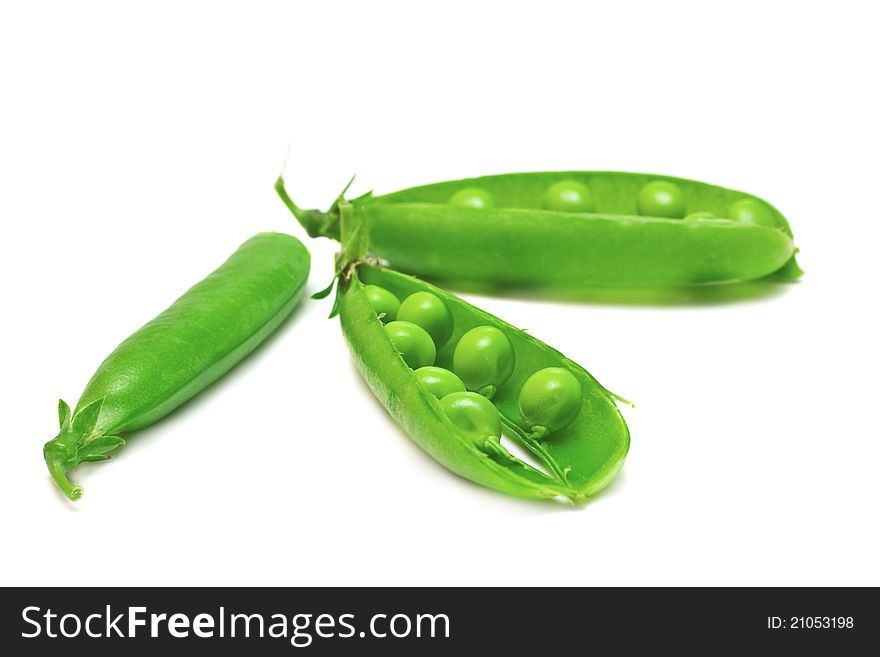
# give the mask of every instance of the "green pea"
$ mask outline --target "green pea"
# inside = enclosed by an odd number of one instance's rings
[[[773,227],[777,227],[776,220],[769,208],[765,205],[753,199],[746,198],[734,202],[730,207],[728,212],[730,219],[741,222],[760,226]]]
[[[684,221],[706,220],[710,220],[719,219],[720,217],[716,216],[714,213],[706,211],[699,211],[690,213],[684,217]]]
[[[456,392],[464,392],[466,389],[464,384],[459,377],[449,370],[435,366],[425,366],[415,370],[414,374],[421,385],[427,389],[436,399],[441,399],[447,395]]]
[[[395,347],[409,367],[414,369],[433,364],[436,357],[436,348],[430,336],[425,330],[410,322],[397,320],[387,323],[384,328]]]
[[[639,215],[669,218],[682,218],[685,214],[685,201],[683,192],[678,185],[667,181],[653,181],[643,186],[636,197]]]
[[[500,330],[492,326],[478,326],[466,332],[461,338],[455,348],[453,355],[453,370],[462,380],[469,391],[477,391],[491,398],[499,387],[506,383],[512,374],[515,366],[515,357],[514,350],[509,338]]]
[[[464,188],[454,193],[449,199],[448,204],[457,207],[466,207],[480,209],[485,209],[494,207],[494,201],[490,193],[483,189],[474,187],[472,188]]]
[[[546,209],[565,212],[595,212],[595,204],[591,192],[585,185],[573,180],[563,180],[555,183],[546,190],[543,197],[543,204]]]
[[[440,401],[441,407],[446,415],[477,447],[482,448],[489,441],[499,441],[501,436],[501,420],[499,412],[491,402],[482,395],[471,392],[454,392],[443,397]]]
[[[580,413],[583,395],[580,383],[569,370],[559,367],[549,367],[537,371],[528,378],[520,391],[519,406],[523,418],[531,429],[539,433],[550,433],[562,430],[570,425]]]
[[[384,288],[374,285],[364,285],[364,291],[374,311],[383,323],[387,323],[396,319],[401,304],[397,297],[392,293]]]
[[[408,296],[400,306],[397,316],[400,320],[411,322],[419,326],[428,332],[437,347],[442,347],[448,340],[452,333],[454,324],[452,315],[445,303],[432,293],[423,291],[419,291]]]

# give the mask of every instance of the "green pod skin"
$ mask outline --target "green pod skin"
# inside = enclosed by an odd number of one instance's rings
[[[629,432],[612,395],[581,367],[530,335],[473,306],[456,296],[413,277],[369,264],[360,264],[338,291],[337,306],[343,331],[358,369],[370,388],[392,417],[415,442],[445,467],[465,478],[501,492],[524,498],[566,498],[581,503],[606,486],[622,466],[629,447]],[[438,399],[423,385],[394,348],[364,291],[364,284],[379,285],[402,299],[417,291],[428,291],[442,300],[453,314],[454,330],[450,340],[437,352],[436,365],[450,370],[455,346],[465,332],[477,326],[494,326],[511,339],[516,355],[516,367],[510,379],[496,390],[493,401],[509,434],[543,462],[549,475],[514,457],[499,444],[491,449],[481,450],[445,415]],[[576,377],[583,390],[583,410],[572,424],[539,444],[532,442],[518,406],[519,390],[531,374],[545,367],[564,367]]]
[[[546,288],[590,286],[673,286],[755,280],[775,273],[777,279],[793,280],[802,273],[794,260],[795,248],[787,221],[774,207],[749,194],[687,179],[635,173],[605,172],[543,172],[508,174],[437,183],[379,196],[367,195],[351,201],[356,209],[362,208],[369,229],[370,252],[386,260],[394,268],[427,278],[467,284]],[[638,215],[638,194],[646,184],[657,181],[673,182],[683,193],[686,213],[709,212],[723,218],[735,202],[750,198],[762,204],[773,218],[774,227],[718,219],[688,220]],[[592,212],[559,212],[543,208],[545,192],[560,181],[572,181],[588,188],[595,208]],[[339,239],[337,215],[298,208],[289,198],[280,179],[275,189],[311,235]],[[494,207],[477,209],[448,205],[448,201],[459,189],[484,189],[494,200]]]
[[[278,233],[261,233],[248,240],[220,267],[185,293],[167,309],[120,344],[101,364],[88,383],[72,414],[66,402],[59,401],[60,434],[44,446],[44,456],[55,483],[73,501],[82,496],[82,487],[71,483],[67,474],[82,462],[108,460],[110,451],[125,443],[119,435],[145,427],[157,421],[194,396],[223,375],[264,341],[290,314],[300,299],[310,270],[310,255],[300,241],[289,235]]]

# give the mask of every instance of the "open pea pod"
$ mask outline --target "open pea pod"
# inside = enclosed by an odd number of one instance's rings
[[[337,314],[358,370],[379,401],[411,438],[440,463],[460,476],[498,491],[524,498],[566,498],[580,503],[604,488],[621,468],[629,448],[629,431],[614,401],[624,401],[606,390],[583,368],[534,337],[477,308],[454,295],[418,279],[369,262],[365,257],[370,238],[363,214],[342,198],[337,201],[342,248],[336,259],[337,294],[332,315]],[[568,395],[567,406],[574,401],[576,417],[569,414],[564,426],[538,427],[522,418],[522,388],[535,373],[549,369],[575,381],[576,399]],[[460,392],[442,393],[431,389],[418,374],[426,365],[431,369],[443,368],[448,379],[455,379],[456,360],[462,337],[476,330],[494,332],[506,346],[504,365],[489,351],[482,351],[469,365],[505,370],[491,386],[458,369]],[[447,400],[461,394],[488,407],[496,431],[487,441],[450,416]],[[502,421],[506,435],[532,453],[544,468],[533,466],[511,454],[500,441]],[[408,348],[394,338],[399,328],[421,338]],[[333,286],[315,296],[328,295]]]
[[[802,274],[796,262],[792,233],[786,218],[770,204],[750,194],[691,180],[647,173],[569,172],[518,173],[457,180],[411,188],[381,196],[366,195],[351,201],[363,213],[369,226],[370,251],[397,269],[432,279],[487,285],[556,288],[584,286],[671,286],[754,280],[774,274],[777,279],[793,280]],[[286,193],[281,178],[275,188],[310,235],[339,239],[338,203],[327,212],[300,209]]]
[[[579,502],[603,489],[621,468],[629,447],[629,432],[612,395],[583,368],[539,340],[447,292],[408,275],[364,263],[353,269],[347,282],[340,284],[337,303],[342,329],[361,375],[392,417],[417,444],[448,469],[472,481],[508,494],[526,498],[566,497]],[[403,299],[416,292],[429,292],[442,300],[453,315],[454,328],[450,339],[437,352],[435,365],[451,370],[454,347],[465,332],[477,326],[492,326],[502,331],[513,345],[516,366],[508,381],[496,390],[492,400],[501,414],[508,435],[534,454],[545,463],[546,473],[501,450],[489,453],[478,448],[444,413],[439,400],[422,386],[391,341],[365,292],[364,285],[376,285]],[[546,367],[562,367],[573,374],[581,385],[582,410],[572,424],[536,445],[527,438],[529,431],[521,416],[517,400],[521,388],[531,374]]]

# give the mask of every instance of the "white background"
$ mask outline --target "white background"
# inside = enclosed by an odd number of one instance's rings
[[[869,3],[675,2],[537,3],[150,2],[4,3],[0,16],[0,278],[2,282],[2,583],[26,585],[641,584],[878,584],[877,269],[880,212],[876,18]],[[467,297],[555,346],[638,405],[624,411],[632,432],[631,453],[619,481],[583,509],[511,499],[454,477],[422,453],[390,420],[357,376],[328,302],[308,301],[280,334],[219,384],[159,425],[136,435],[114,461],[75,472],[87,493],[75,506],[54,491],[41,457],[41,444],[56,434],[56,398],[74,403],[93,370],[116,344],[224,260],[238,244],[258,230],[292,231],[314,254],[310,293],[330,280],[333,243],[308,240],[271,190],[290,143],[290,192],[304,207],[327,206],[353,171],[359,175],[355,191],[385,191],[450,178],[521,170],[610,169],[657,172],[699,179],[763,195],[790,218],[802,253],[803,281],[736,302],[641,305]]]

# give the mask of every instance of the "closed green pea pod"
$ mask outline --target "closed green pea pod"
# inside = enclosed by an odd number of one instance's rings
[[[278,233],[261,233],[246,241],[223,265],[190,289],[167,309],[125,340],[105,359],[86,386],[73,412],[65,402],[59,401],[60,434],[44,446],[44,456],[54,481],[71,500],[82,496],[82,488],[68,480],[68,473],[83,462],[108,460],[110,453],[125,442],[120,435],[148,426],[165,416],[219,378],[264,341],[290,314],[298,302],[309,273],[310,257],[304,246],[294,237]]]
[[[793,257],[796,252],[788,222],[774,207],[750,194],[692,180],[637,173],[586,171],[505,174],[425,185],[383,195],[368,195],[352,200],[356,210],[363,212],[369,229],[369,251],[397,269],[430,279],[478,285],[561,289],[588,286],[673,286],[754,280],[771,275],[782,280],[797,278],[801,273]],[[275,188],[310,235],[339,239],[338,205],[326,213],[300,209],[287,194],[280,178]],[[544,199],[549,189],[562,182],[574,182],[588,189],[595,207],[588,212],[549,210]],[[686,212],[694,210],[727,218],[734,203],[746,200],[761,204],[773,221],[681,221]],[[450,204],[448,200],[461,190],[484,190],[493,200],[493,206],[475,210]],[[654,207],[658,188],[669,191],[660,207]]]

